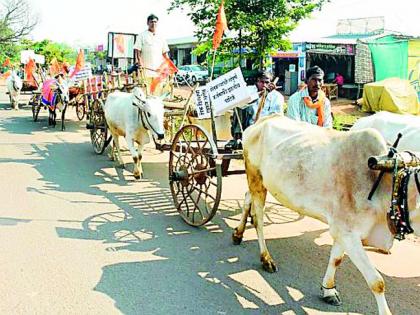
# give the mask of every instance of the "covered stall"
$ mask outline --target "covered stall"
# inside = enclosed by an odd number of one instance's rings
[[[382,81],[365,84],[363,94],[362,111],[371,112],[386,111],[403,114],[409,114],[420,115],[420,105],[418,100],[416,91],[409,81],[398,78],[390,78]]]

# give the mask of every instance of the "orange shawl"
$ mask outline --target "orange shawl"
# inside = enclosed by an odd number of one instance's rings
[[[303,97],[304,102],[306,106],[312,109],[317,109],[318,120],[317,125],[322,127],[324,124],[324,110],[325,94],[322,90],[318,90],[318,101],[314,103],[313,102],[310,96]],[[303,87],[306,88],[306,87],[307,86]]]

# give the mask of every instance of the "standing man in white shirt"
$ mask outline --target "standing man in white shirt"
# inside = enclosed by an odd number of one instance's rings
[[[168,57],[169,48],[165,39],[156,33],[158,17],[153,14],[148,16],[147,21],[148,29],[138,35],[134,46],[135,62],[140,68],[144,68],[144,73],[146,82],[149,88],[153,78],[159,76],[157,72],[152,70],[157,70],[164,60],[164,57]],[[160,94],[160,87],[155,90],[155,94]]]

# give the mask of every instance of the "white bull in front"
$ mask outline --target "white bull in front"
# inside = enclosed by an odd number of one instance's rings
[[[238,245],[242,239],[248,215],[251,214],[258,236],[262,265],[267,271],[275,272],[276,266],[266,246],[263,234],[263,214],[267,191],[288,208],[320,220],[330,225],[329,231],[334,241],[331,251],[329,263],[322,284],[322,297],[328,303],[338,305],[341,301],[335,286],[335,272],[342,259],[345,252],[363,275],[376,299],[380,314],[391,314],[385,298],[385,284],[383,278],[370,262],[362,246],[369,245],[387,251],[393,245],[393,236],[387,225],[387,210],[390,206],[391,194],[391,175],[386,173],[371,202],[367,198],[370,190],[378,174],[367,167],[368,157],[387,154],[388,150],[383,138],[375,129],[368,129],[352,132],[339,132],[278,116],[271,116],[262,119],[244,132],[243,142],[245,163],[249,189],[246,198],[241,222],[233,234],[233,242]],[[417,235],[420,235],[420,198],[415,187],[414,181],[411,181],[408,193],[411,225]]]
[[[398,151],[407,150],[420,152],[420,116],[416,116],[408,114],[398,114],[382,111],[370,116],[364,117],[357,120],[350,130],[360,130],[366,128],[373,128],[379,131],[389,144],[393,144],[397,138],[398,133],[402,133],[402,137],[398,145]]]
[[[18,110],[19,100],[20,94],[23,84],[22,80],[14,70],[12,70],[10,76],[6,79],[7,88],[9,95],[10,102],[13,109]]]
[[[111,153],[111,159],[117,159],[118,162],[123,165],[120,152],[119,140],[119,136],[124,136],[134,161],[134,170],[133,174],[136,179],[142,178],[142,170],[141,163],[143,146],[150,142],[148,130],[159,139],[163,139],[164,135],[164,128],[163,124],[164,114],[164,106],[161,98],[151,96],[146,98],[141,88],[135,87],[131,93],[120,92],[118,91],[112,93],[108,96],[104,106],[104,110],[106,121],[113,138],[113,147]],[[138,149],[134,146],[138,143]]]

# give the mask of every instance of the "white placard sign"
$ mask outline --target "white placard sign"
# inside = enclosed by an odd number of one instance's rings
[[[200,87],[196,89],[194,94],[197,113],[199,119],[204,119],[209,118],[211,117],[211,113],[210,100],[206,87]]]
[[[35,54],[33,50],[23,50],[20,52],[20,56],[21,62],[22,64],[26,64],[29,60],[30,59],[35,59]]]
[[[241,105],[249,103],[252,100],[250,96],[245,82],[241,71],[239,67],[238,67],[208,83],[207,88],[213,105],[214,111],[215,116],[221,115],[228,110]]]
[[[42,64],[42,66],[45,62],[45,57],[42,55],[36,54],[34,55],[35,61],[38,64]]]

